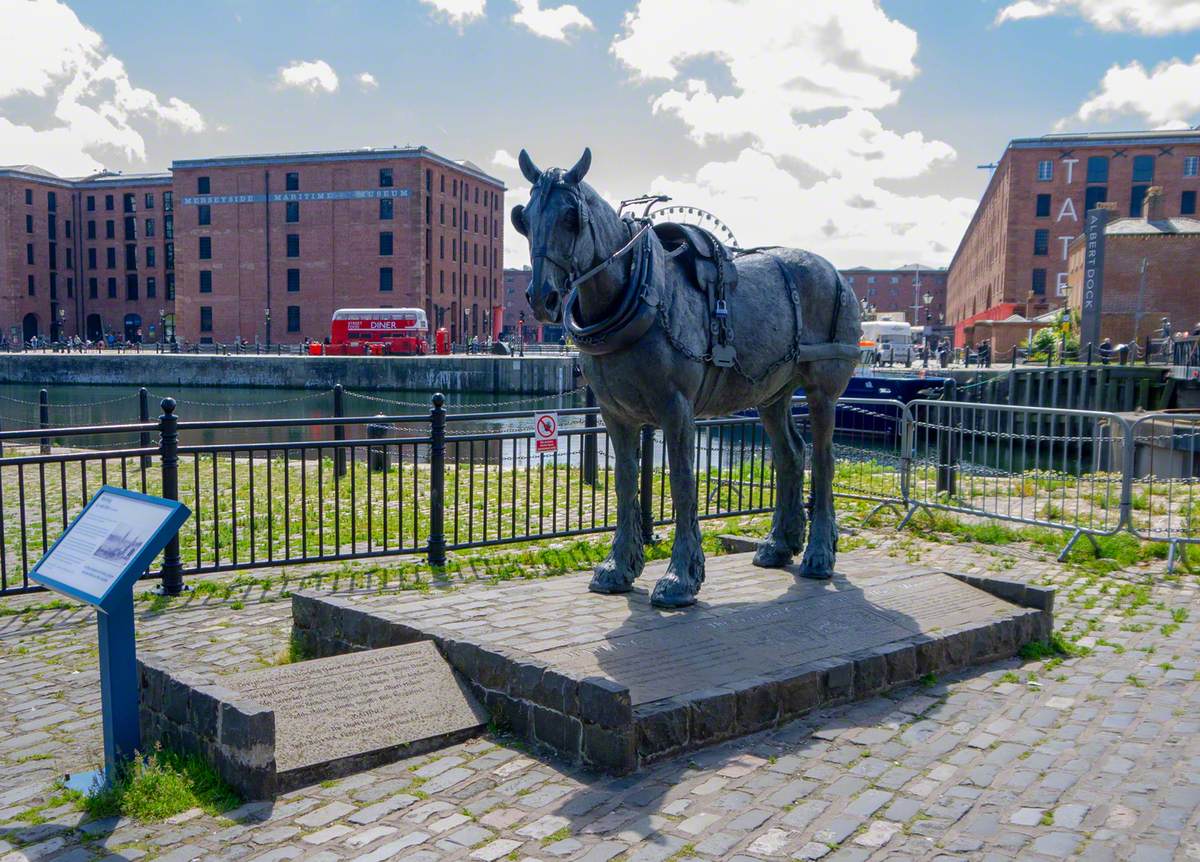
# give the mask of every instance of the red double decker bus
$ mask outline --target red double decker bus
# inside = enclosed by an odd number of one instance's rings
[[[424,355],[428,350],[428,325],[425,310],[417,308],[382,308],[362,309],[348,308],[335,310],[332,318],[330,343],[324,348],[326,353],[336,355],[386,354],[395,355]]]

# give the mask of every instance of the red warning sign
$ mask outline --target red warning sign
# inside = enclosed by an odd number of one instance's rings
[[[534,428],[535,450],[540,453],[558,452],[558,421],[556,412],[535,413],[534,420]]]

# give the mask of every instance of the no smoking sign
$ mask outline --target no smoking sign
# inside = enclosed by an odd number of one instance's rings
[[[535,448],[538,453],[558,452],[558,421],[556,412],[543,412],[534,415],[534,429]]]

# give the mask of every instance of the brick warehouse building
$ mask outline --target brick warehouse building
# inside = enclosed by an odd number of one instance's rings
[[[163,328],[187,342],[294,342],[327,337],[333,310],[339,307],[424,307],[432,327],[445,326],[454,338],[498,332],[503,323],[501,296],[504,185],[469,162],[456,162],[419,147],[229,157],[176,161],[170,173],[62,179],[30,166],[0,170],[0,324],[6,334],[16,325],[22,337],[110,333],[131,340],[141,328],[143,340],[154,340]]]
[[[917,264],[910,264],[894,269],[873,269],[866,267],[856,267],[839,271],[854,292],[860,303],[869,303],[876,312],[902,312],[909,324],[930,327],[932,333],[944,323],[946,310],[947,270],[943,268],[932,268]],[[924,299],[926,293],[931,297],[927,304]]]
[[[1084,213],[1101,201],[1116,202],[1120,216],[1140,217],[1144,194],[1153,185],[1164,189],[1164,211],[1167,216],[1194,216],[1200,189],[1200,130],[1181,131],[1047,135],[1010,141],[948,268],[947,322],[955,328],[956,345],[964,344],[966,329],[977,320],[1001,320],[1017,314],[1032,318],[1067,302],[1069,244],[1082,233]]]

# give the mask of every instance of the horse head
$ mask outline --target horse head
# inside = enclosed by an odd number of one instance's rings
[[[519,157],[520,170],[532,186],[529,203],[513,207],[510,218],[514,228],[529,241],[532,273],[526,297],[538,322],[554,324],[561,320],[564,297],[576,276],[590,265],[597,252],[594,231],[588,230],[589,212],[586,197],[591,190],[582,181],[591,164],[591,149],[585,149],[579,161],[569,170],[556,169],[539,170],[523,148]]]

